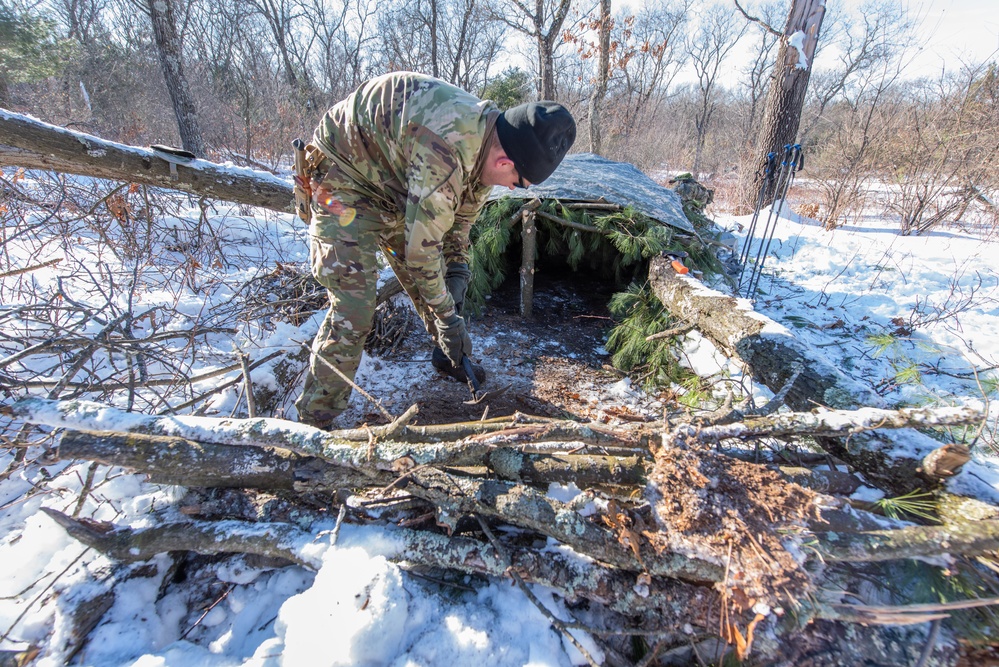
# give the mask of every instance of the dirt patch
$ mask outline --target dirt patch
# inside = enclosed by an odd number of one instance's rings
[[[773,605],[785,604],[800,597],[808,587],[808,578],[799,565],[801,558],[787,549],[780,533],[800,527],[813,508],[814,493],[785,480],[775,472],[759,466],[724,457],[706,449],[694,450],[679,442],[655,453],[655,464],[649,479],[649,493],[658,530],[646,534],[659,551],[669,550],[713,560],[724,554],[727,577],[721,591],[736,612],[747,611],[760,601]]]
[[[623,374],[611,368],[609,354],[602,346],[613,323],[606,306],[613,292],[613,286],[568,275],[538,276],[535,285],[533,317],[522,318],[519,311],[519,285],[516,279],[507,280],[478,311],[467,318],[475,347],[474,360],[482,365],[489,376],[481,388],[491,394],[479,404],[467,405],[471,397],[468,386],[433,370],[430,360],[433,342],[404,294],[381,306],[375,330],[391,333],[369,345],[367,358],[356,378],[359,385],[385,404],[393,415],[415,403],[419,405],[418,424],[458,422],[518,413],[606,422],[646,421],[661,418],[662,404],[655,398],[633,390]],[[342,427],[386,422],[374,406],[355,397],[350,408],[338,421]]]

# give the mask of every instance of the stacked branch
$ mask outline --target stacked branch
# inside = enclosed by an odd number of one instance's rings
[[[89,460],[145,473],[151,481],[189,486],[255,489],[302,500],[345,492],[409,498],[413,513],[401,518],[394,552],[386,555],[401,562],[500,576],[505,574],[552,587],[568,599],[587,599],[633,617],[647,630],[692,626],[715,633],[723,620],[742,632],[753,622],[752,606],[759,601],[815,618],[871,620],[868,613],[837,603],[806,603],[822,584],[821,571],[802,564],[794,554],[813,553],[816,562],[866,563],[949,554],[983,555],[999,547],[999,521],[988,520],[956,527],[885,526],[884,520],[855,523],[852,533],[830,508],[847,504],[802,488],[776,466],[751,463],[719,453],[716,445],[775,433],[797,436],[976,422],[982,416],[972,410],[876,410],[794,413],[711,427],[689,424],[617,428],[519,415],[480,422],[425,426],[411,424],[416,410],[384,427],[326,432],[281,420],[138,416],[88,402],[23,399],[4,409],[23,421],[65,429],[55,455],[65,460]],[[254,553],[311,568],[322,560],[312,534],[286,524],[187,521],[139,530],[84,522],[50,511],[49,515],[80,541],[124,563],[146,559],[160,552]],[[461,524],[465,516],[493,525],[510,525],[562,545],[561,551],[537,550],[536,541],[508,533],[502,541]],[[571,483],[589,490],[568,503],[548,497],[549,485]],[[435,519],[427,531],[402,527],[429,515]],[[779,626],[774,630],[790,638],[795,631]],[[347,520],[363,521],[360,512]]]

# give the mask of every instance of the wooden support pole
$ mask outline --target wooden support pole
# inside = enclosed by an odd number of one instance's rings
[[[537,241],[536,222],[536,211],[527,209],[522,214],[522,265],[520,270],[521,294],[520,312],[522,317],[527,319],[532,317],[536,246]]]

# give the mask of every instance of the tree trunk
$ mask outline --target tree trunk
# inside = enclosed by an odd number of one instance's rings
[[[177,32],[175,12],[176,5],[175,0],[147,0],[146,7],[149,12],[158,53],[165,80],[172,102],[182,144],[184,149],[201,157],[205,156],[205,147],[202,136],[194,102],[184,70],[181,39]]]
[[[609,75],[609,62],[611,19],[611,0],[600,0],[599,53],[598,69],[595,86],[589,100],[589,116],[590,152],[601,155],[602,147],[602,140],[600,127],[601,119],[601,107],[607,91]]]
[[[757,173],[744,203],[752,210],[757,204],[757,198],[766,181],[769,186],[761,206],[767,206],[774,201],[773,179],[766,180],[764,172],[768,154],[772,152],[782,156],[786,145],[795,143],[809,78],[812,70],[813,58],[825,12],[825,2],[821,0],[793,0],[774,67],[764,112],[763,121],[757,140]]]
[[[171,164],[148,149],[120,144],[45,123],[26,116],[0,109],[0,166],[18,166],[30,169],[40,169],[180,190],[196,196],[230,201],[290,213],[294,213],[294,195],[291,183],[271,174],[244,168],[225,166],[199,159],[187,164]]]

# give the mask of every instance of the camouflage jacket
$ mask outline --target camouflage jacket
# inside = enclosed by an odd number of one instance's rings
[[[499,112],[491,101],[483,101],[450,84],[422,74],[398,72],[371,79],[325,114],[312,141],[333,164],[322,182],[323,189],[343,192],[348,199],[381,213],[386,225],[404,224],[406,245],[400,258],[415,277],[420,296],[440,319],[451,315],[454,307],[443,280],[442,263],[469,262],[469,232],[491,189],[480,182],[484,143],[491,133]],[[323,237],[323,224],[337,224],[336,218],[313,218],[311,233]]]

